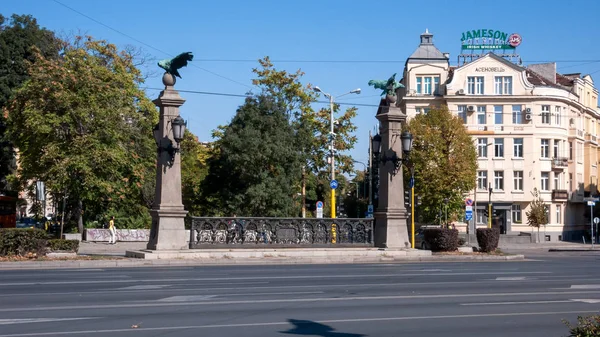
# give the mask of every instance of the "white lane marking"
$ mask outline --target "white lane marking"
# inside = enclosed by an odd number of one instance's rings
[[[573,299],[570,301],[582,302],[590,304],[593,304],[600,303],[600,299]]]
[[[400,273],[394,274],[366,274],[344,275],[311,275],[283,276],[240,277],[199,278],[162,279],[120,280],[109,280],[97,281],[93,280],[71,281],[41,282],[4,283],[0,283],[0,287],[5,286],[47,285],[87,284],[96,283],[130,283],[153,282],[158,282],[162,283],[169,282],[213,281],[251,280],[280,280],[299,279],[303,280],[310,279],[362,278],[391,277],[436,276],[454,276],[493,275],[528,274],[552,274],[552,272],[526,272],[475,272],[463,273],[459,272],[453,273],[443,273],[429,274],[425,273],[413,274]]]
[[[15,319],[0,319],[0,325],[17,324],[21,324],[28,323],[28,324],[37,323],[50,322],[63,321],[82,320],[95,319],[99,317],[83,317],[81,318],[37,318]]]
[[[121,288],[114,289],[117,290],[150,290],[161,289],[165,287],[169,287],[171,285],[135,285],[137,286],[132,286]]]
[[[533,301],[511,302],[499,302],[477,303],[462,303],[459,305],[466,306],[476,306],[495,305],[507,305],[528,304],[539,304],[560,303],[570,303],[573,301],[571,300],[557,300],[555,301]]]
[[[525,280],[528,278],[526,277],[497,277],[496,280],[499,281],[512,281]]]
[[[129,329],[86,330],[72,331],[38,332],[0,335],[0,337],[20,337],[41,336],[95,334],[101,334],[121,332],[142,331],[163,331],[174,330],[232,328],[249,327],[278,326],[291,326],[290,321],[281,321],[277,322],[248,323],[230,324],[199,325],[187,326],[159,327],[147,328],[141,327],[134,330]],[[447,315],[431,316],[393,317],[367,318],[358,318],[314,321],[316,323],[325,324],[348,323],[346,324],[369,322],[402,321],[436,319],[454,319],[469,318],[492,317],[531,316],[553,315],[584,314],[597,313],[597,311],[554,311],[552,312],[519,312],[507,313],[485,314]]]
[[[585,294],[600,294],[600,291],[591,291],[556,292],[501,293],[454,294],[409,295],[385,296],[366,296],[344,297],[295,298],[270,299],[238,300],[196,302],[174,303],[157,303],[159,302],[145,303],[111,304],[101,305],[91,305],[87,306],[79,305],[64,306],[42,307],[0,308],[0,312],[46,311],[47,310],[92,310],[122,308],[157,307],[180,306],[224,305],[235,305],[265,303],[291,303],[314,302],[324,302],[361,301],[367,300],[378,301],[412,299],[437,298],[463,298],[482,297],[486,298],[493,297],[530,296],[564,295]]]
[[[600,285],[596,284],[597,285],[571,285],[570,289],[600,289]]]
[[[325,292],[319,291],[313,292],[288,292],[272,293],[274,292],[266,293],[249,293],[229,294],[207,295],[193,295],[173,296],[157,300],[163,302],[181,302],[211,299],[211,298],[220,297],[246,296],[251,296],[274,295],[297,295],[318,294],[322,294]]]

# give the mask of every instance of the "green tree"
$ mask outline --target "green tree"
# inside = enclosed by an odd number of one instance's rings
[[[526,213],[528,225],[533,228],[537,228],[538,242],[540,242],[540,227],[548,223],[547,212],[546,206],[536,187],[533,191],[531,193],[534,198],[530,204],[529,209]]]
[[[407,128],[413,135],[413,147],[409,158],[415,169],[415,193],[422,197],[422,204],[419,208],[419,213],[423,215],[423,220],[428,222],[440,219],[440,210],[444,211],[444,199],[448,197],[448,220],[456,220],[460,214],[463,206],[464,194],[469,192],[475,187],[477,166],[476,157],[476,150],[471,137],[467,132],[460,118],[452,114],[444,105],[440,108],[431,109],[427,114],[419,114],[408,122]],[[410,170],[404,169],[405,182],[410,175]]]
[[[216,200],[211,209],[219,215],[262,216],[292,216],[295,212],[294,198],[295,190],[294,185],[300,175],[302,158],[296,147],[295,132],[288,122],[285,107],[270,96],[247,97],[245,103],[240,107],[229,125],[224,128],[222,137],[218,142],[219,154],[211,159],[209,165],[209,176],[205,180],[207,189]]]
[[[14,90],[18,89],[28,78],[26,66],[26,61],[33,61],[35,56],[32,47],[36,46],[40,54],[47,58],[57,58],[61,45],[60,41],[55,37],[53,32],[39,27],[35,18],[29,15],[19,15],[13,14],[9,20],[0,15],[0,112],[4,109],[13,94]],[[8,187],[7,178],[16,168],[15,154],[12,144],[6,135],[6,115],[0,114],[0,190]]]
[[[187,130],[181,143],[181,163],[182,185],[182,194],[184,206],[191,216],[201,216],[207,212],[206,205],[203,201],[203,193],[202,184],[208,173],[208,161],[211,156],[211,151],[209,147],[200,143],[197,137]]]
[[[26,63],[30,79],[17,91],[5,110],[8,115],[8,133],[18,150],[20,165],[18,177],[23,188],[30,181],[45,180],[48,192],[67,194],[69,211],[81,232],[84,219],[93,220],[104,214],[116,214],[131,220],[138,219],[137,226],[149,226],[147,209],[148,197],[144,195],[145,186],[154,182],[155,146],[152,136],[152,128],[158,119],[156,109],[139,87],[143,80],[140,71],[133,65],[133,56],[104,41],[97,41],[90,37],[76,37],[72,43],[65,43],[59,59],[47,58],[36,49],[33,61]]]

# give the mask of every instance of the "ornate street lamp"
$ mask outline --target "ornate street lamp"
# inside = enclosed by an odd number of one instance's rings
[[[403,163],[408,163],[410,152],[412,151],[412,147],[413,137],[411,133],[405,130],[401,135],[402,148],[404,154],[403,158],[398,157],[397,153],[393,150],[389,150],[381,155],[380,161],[384,164],[388,162],[392,162],[394,166],[393,174],[395,175],[398,171],[400,167]],[[376,157],[382,152],[380,148],[381,144],[381,136],[377,133],[372,139],[372,145],[373,151]],[[390,153],[389,155],[386,153]]]
[[[180,143],[183,139],[187,123],[185,121],[181,116],[176,116],[171,122],[171,130],[173,134],[173,138],[176,142],[176,146],[174,146],[171,140],[166,137],[161,138],[160,124],[156,124],[153,130],[153,133],[159,154],[164,151],[168,153],[170,157],[169,166],[172,166],[174,162],[176,153],[180,152]]]

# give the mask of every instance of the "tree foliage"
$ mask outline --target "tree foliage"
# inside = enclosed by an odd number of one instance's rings
[[[537,228],[538,232],[538,242],[539,240],[539,230],[541,226],[548,223],[548,216],[546,206],[537,188],[533,188],[535,189],[531,193],[534,198],[530,204],[529,209],[526,213],[528,225],[533,228]]]
[[[182,196],[184,206],[191,216],[201,216],[207,212],[206,206],[203,202],[204,193],[202,188],[202,184],[208,173],[208,161],[212,154],[211,149],[207,146],[200,143],[197,137],[188,130],[186,130],[184,137],[180,145],[181,149],[181,163],[182,185]]]
[[[132,64],[133,56],[125,52],[120,52],[114,45],[88,37],[76,37],[72,43],[65,43],[59,59],[48,58],[35,48],[33,61],[26,62],[29,79],[22,88],[16,91],[14,98],[5,109],[8,119],[8,132],[18,149],[20,166],[18,177],[23,188],[31,181],[45,180],[48,192],[66,193],[71,211],[81,232],[84,218],[91,219],[109,212],[147,219],[147,207],[149,196],[144,194],[145,186],[154,182],[155,147],[152,137],[152,127],[157,120],[156,109],[139,87],[143,80],[140,71]]]
[[[422,197],[422,205],[418,208],[423,217],[424,221],[433,221],[439,218],[440,210],[444,210],[445,204],[443,199],[448,198],[448,220],[456,219],[463,207],[463,195],[475,188],[477,167],[476,156],[476,150],[471,137],[465,129],[461,119],[450,112],[446,106],[429,110],[427,114],[419,114],[408,122],[407,128],[413,135],[413,146],[409,161],[414,165],[415,177],[415,193]],[[410,176],[409,170],[404,170],[406,179]]]
[[[19,15],[13,14],[9,20],[0,15],[0,112],[4,109],[13,94],[14,90],[18,89],[28,78],[26,63],[34,61],[35,55],[32,47],[36,47],[39,53],[46,58],[57,58],[61,46],[60,42],[51,31],[39,27],[35,18],[28,15]],[[0,189],[8,188],[6,177],[15,170],[14,152],[11,142],[5,134],[6,128],[6,122],[3,113],[0,117]]]

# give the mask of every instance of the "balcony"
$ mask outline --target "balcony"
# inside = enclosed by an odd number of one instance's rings
[[[598,144],[597,140],[597,136],[593,135],[589,133],[586,133],[585,138],[585,140],[595,144],[597,145]]]
[[[559,190],[555,189],[553,190],[552,191],[552,200],[555,201],[568,201],[569,197],[569,194],[567,190]]]
[[[556,157],[558,158],[554,158],[553,157],[551,167],[552,165],[552,170],[560,170],[558,171],[568,168],[568,158],[564,157]]]

